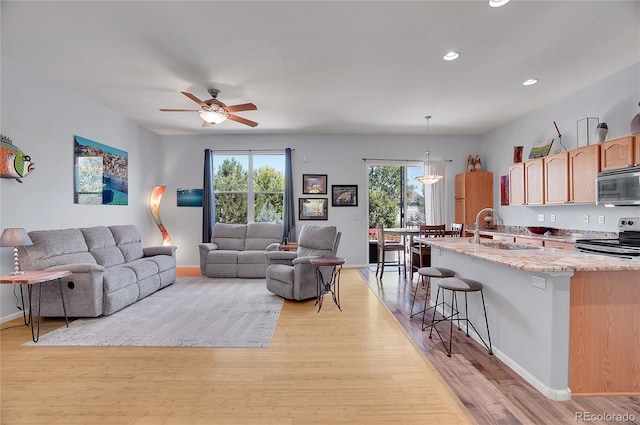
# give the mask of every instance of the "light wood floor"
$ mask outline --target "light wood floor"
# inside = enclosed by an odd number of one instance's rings
[[[265,349],[66,347],[20,346],[31,338],[29,328],[22,326],[1,331],[1,400],[0,421],[3,425],[26,424],[190,425],[197,424],[474,424],[475,420],[389,312],[363,282],[357,271],[344,269],[341,283],[341,299],[344,312],[339,312],[328,296],[320,313],[316,312],[313,301],[300,303],[286,302],[270,345]],[[45,320],[43,332],[63,325],[62,320]],[[2,329],[21,323],[21,319],[2,324]]]
[[[545,397],[494,356],[490,356],[484,347],[454,328],[453,351],[451,359],[447,357],[445,349],[438,338],[428,339],[428,332],[421,331],[421,317],[409,318],[411,300],[419,277],[415,275],[413,281],[398,275],[397,269],[390,267],[384,272],[382,280],[376,278],[374,267],[358,269],[372,290],[392,313],[413,341],[425,355],[480,424],[497,425],[501,424],[518,425],[577,424],[577,415],[593,415],[632,415],[635,419],[624,422],[611,416],[611,420],[595,422],[599,424],[640,424],[640,397],[613,396],[609,397],[574,397],[570,402],[556,402]],[[424,302],[425,290],[419,285],[418,300]]]

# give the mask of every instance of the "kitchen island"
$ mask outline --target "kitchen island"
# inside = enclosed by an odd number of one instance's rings
[[[573,395],[640,395],[640,262],[550,248],[523,247],[487,241],[480,245],[472,244],[468,238],[427,238],[422,241],[431,245],[432,266],[449,268],[456,271],[458,277],[475,279],[483,283],[494,354],[546,396],[556,400],[568,400]],[[478,324],[483,320],[480,300],[469,296],[469,318]]]

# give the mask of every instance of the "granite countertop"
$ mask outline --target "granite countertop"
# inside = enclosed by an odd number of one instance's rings
[[[616,271],[635,270],[640,271],[640,262],[627,259],[621,259],[609,256],[597,255],[565,250],[557,250],[553,248],[542,248],[515,250],[505,250],[487,246],[473,244],[469,238],[421,238],[424,242],[436,247],[449,251],[471,256],[502,265],[523,270],[542,272],[598,271]]]
[[[544,234],[534,234],[528,231],[526,227],[518,226],[495,226],[497,227],[480,228],[480,235],[487,236],[493,236],[495,235],[515,237],[525,237],[535,239],[573,243],[579,239],[613,239],[618,237],[617,232],[606,232],[588,231],[574,230],[554,229]],[[471,234],[474,229],[466,229],[467,234]]]

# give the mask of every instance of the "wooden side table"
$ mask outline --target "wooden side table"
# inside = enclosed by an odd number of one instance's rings
[[[294,242],[289,243],[280,245],[279,250],[282,251],[296,251],[298,247],[298,244]]]
[[[318,305],[318,314],[322,306],[323,296],[327,293],[331,293],[334,302],[341,312],[341,308],[339,296],[339,279],[342,266],[345,262],[345,258],[335,257],[316,257],[309,260],[311,264],[315,266],[317,279],[317,296],[316,305]],[[325,280],[320,267],[332,267],[330,278]]]
[[[21,293],[21,298],[23,314],[25,325],[31,325],[32,340],[35,344],[39,340],[40,326],[40,311],[42,295],[42,284],[50,281],[57,280],[65,319],[65,323],[68,328],[68,320],[66,312],[66,308],[63,295],[61,278],[71,275],[72,272],[65,270],[60,271],[26,271],[22,274],[14,275],[4,275],[0,276],[0,284],[7,284],[20,285]],[[34,283],[39,285],[39,298],[37,320],[37,329],[34,329],[34,324],[32,298],[32,291]],[[25,309],[24,300],[22,289],[22,285],[27,285],[29,305],[29,320],[27,321]]]

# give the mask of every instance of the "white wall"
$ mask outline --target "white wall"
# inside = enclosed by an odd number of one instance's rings
[[[588,206],[572,205],[531,207],[527,206],[500,206],[500,176],[508,174],[508,169],[513,161],[513,146],[524,145],[523,160],[527,158],[531,147],[539,139],[549,140],[556,138],[551,153],[555,153],[557,148],[557,134],[553,122],[556,121],[562,135],[562,144],[569,150],[577,148],[577,121],[587,117],[599,117],[600,122],[607,122],[609,129],[607,140],[623,137],[630,134],[630,124],[633,117],[640,112],[638,105],[640,98],[640,62],[534,112],[511,122],[482,136],[482,149],[488,170],[494,172],[494,203],[507,225],[542,225],[557,228],[613,232],[617,231],[618,218],[628,216],[640,216],[640,207],[626,207],[606,208],[602,206]],[[537,220],[537,214],[545,214],[545,222],[540,224]],[[590,214],[590,223],[583,223],[583,214]],[[605,224],[598,224],[598,215],[605,215]],[[550,223],[550,214],[556,214],[556,223]]]
[[[178,263],[184,266],[195,266],[199,265],[198,246],[201,236],[202,210],[198,208],[176,207],[176,189],[181,188],[202,188],[203,152],[205,148],[224,150],[229,149],[248,150],[293,148],[294,195],[297,209],[297,199],[302,196],[302,174],[328,174],[329,193],[326,197],[330,200],[330,186],[337,184],[358,184],[359,207],[332,207],[329,200],[328,220],[319,222],[299,221],[295,226],[299,230],[304,223],[336,225],[343,234],[338,254],[346,258],[349,265],[364,265],[368,263],[368,207],[366,197],[368,173],[363,158],[374,159],[423,160],[426,140],[425,136],[408,136],[290,135],[235,135],[205,136],[163,136],[162,141],[165,154],[166,182],[167,188],[160,209],[160,214],[174,244],[178,246]],[[433,157],[454,160],[447,165],[446,186],[448,206],[448,222],[453,221],[454,213],[453,179],[455,174],[465,170],[467,154],[477,151],[477,137],[430,137],[430,147]]]
[[[77,94],[40,77],[7,58],[2,57],[1,72],[1,132],[12,138],[14,144],[32,157],[36,169],[20,183],[12,179],[0,179],[0,228],[21,227],[31,230],[132,223],[137,226],[148,245],[161,243],[160,235],[149,213],[147,201],[151,188],[157,184],[163,174],[159,159],[161,155],[158,137],[117,114]],[[78,205],[73,203],[73,135],[79,135],[127,151],[129,162],[129,206],[100,206]],[[0,290],[0,317],[4,318],[17,312],[12,287],[3,284]],[[2,248],[0,252],[0,273],[7,273],[13,270],[12,248]]]

